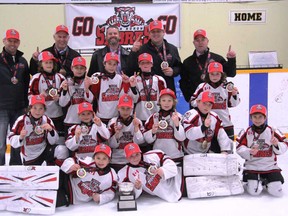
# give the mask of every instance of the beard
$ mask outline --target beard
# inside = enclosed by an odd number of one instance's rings
[[[112,37],[108,39],[108,44],[112,46],[114,46],[118,44],[119,42],[119,38],[115,37]]]

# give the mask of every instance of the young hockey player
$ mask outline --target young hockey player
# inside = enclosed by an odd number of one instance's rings
[[[39,54],[38,58],[39,62],[39,68],[38,73],[33,76],[30,82],[29,91],[29,98],[33,95],[39,95],[39,94],[45,98],[46,108],[46,115],[51,118],[56,128],[59,135],[63,137],[63,145],[64,143],[64,128],[63,124],[64,116],[62,108],[59,104],[59,95],[60,87],[61,83],[66,79],[62,74],[55,72],[57,71],[56,66],[57,65],[56,60],[52,53],[48,51],[44,51]]]
[[[100,205],[104,204],[112,200],[115,195],[115,191],[117,183],[117,176],[115,171],[109,165],[111,157],[111,148],[104,144],[100,144],[95,147],[95,149],[93,157],[77,158],[67,158],[64,162],[61,168],[64,172],[70,174],[70,180],[72,188],[71,195],[71,204],[79,204],[84,202],[88,202],[92,200]]]
[[[129,163],[118,172],[119,182],[130,182],[134,183],[134,190],[136,198],[140,196],[143,190],[149,194],[160,197],[162,199],[169,202],[177,202],[181,197],[181,173],[179,173],[176,164],[167,156],[163,152],[159,150],[152,150],[142,154],[142,153],[138,145],[134,143],[129,143],[131,144],[126,145],[124,149],[126,157]]]
[[[81,122],[70,127],[68,131],[68,135],[67,139],[65,143],[68,149],[75,153],[76,153],[76,157],[80,158],[84,158],[87,156],[93,157],[92,156],[95,148],[97,144],[108,140],[110,136],[110,133],[105,124],[101,122],[100,118],[97,117],[93,111],[92,105],[88,102],[84,102],[78,105],[78,115]]]
[[[152,69],[153,65],[153,59],[151,55],[147,53],[142,53],[144,54],[139,55],[138,60],[139,67],[140,69],[140,73],[130,77],[130,84],[133,95],[134,102],[136,103],[135,110],[137,116],[142,122],[144,124],[151,114],[159,111],[159,107],[157,105],[159,98],[160,91],[166,87],[166,83],[163,77],[154,74]]]
[[[210,91],[203,91],[197,98],[197,107],[186,112],[183,118],[183,125],[187,139],[184,142],[184,149],[188,154],[201,153],[218,153],[222,152],[224,153],[231,152],[232,142],[227,135],[222,126],[222,122],[216,113],[211,110],[215,101],[214,96]],[[215,146],[212,152],[211,146]]]
[[[44,96],[38,95],[33,95],[30,100],[29,111],[28,113],[21,116],[17,119],[13,127],[9,137],[11,146],[15,148],[21,147],[21,150],[23,158],[23,165],[41,165],[45,161],[50,165],[54,165],[54,153],[56,156],[58,152],[64,151],[64,153],[59,155],[58,159],[64,159],[68,157],[68,153],[65,146],[61,145],[53,146],[57,141],[59,137],[55,128],[53,122],[49,117],[44,114],[46,109],[45,100]]]
[[[241,132],[237,138],[237,153],[245,160],[244,164],[245,168],[243,172],[243,181],[247,183],[247,192],[251,195],[258,195],[263,191],[263,186],[267,188],[267,192],[272,195],[278,197],[283,196],[282,186],[284,179],[281,174],[281,170],[277,164],[277,155],[282,154],[287,151],[288,143],[284,135],[279,131],[266,124],[267,116],[267,111],[266,107],[260,104],[256,104],[251,107],[250,112],[250,117],[253,124],[244,131]]]
[[[181,124],[181,119],[182,117],[180,113],[176,112],[175,108],[177,103],[176,97],[174,92],[170,89],[166,88],[166,89],[161,90],[159,97],[160,110],[149,117],[145,124],[144,139],[145,137],[146,142],[153,145],[153,149],[157,149],[161,150],[166,154],[172,158],[176,162],[181,162],[184,155],[182,147],[182,143],[185,139],[185,133],[182,125]]]
[[[192,96],[190,101],[192,107],[196,107],[197,103],[196,101],[199,94],[204,91],[210,91],[214,95],[215,101],[213,105],[212,109],[219,117],[222,121],[223,127],[225,131],[231,140],[234,140],[234,128],[229,112],[228,108],[237,106],[240,103],[240,99],[238,90],[233,83],[226,81],[226,76],[223,71],[223,67],[220,63],[216,62],[211,62],[208,66],[208,72],[205,76],[205,82],[200,84]]]
[[[116,73],[118,62],[119,64],[119,59],[117,54],[110,52],[105,55],[103,64],[105,71],[101,73],[102,72],[97,72],[92,75],[90,83],[89,82],[91,92],[92,92],[96,101],[94,101],[97,105],[97,110],[96,114],[106,125],[111,118],[118,116],[117,107],[119,98],[123,93],[128,93],[129,87],[129,78],[125,75],[120,75]]]
[[[134,142],[140,145],[144,143],[144,138],[142,132],[142,122],[136,118],[136,114],[132,115],[133,107],[133,99],[129,95],[125,94],[120,97],[118,104],[119,117],[115,117],[110,120],[108,124],[108,127],[111,133],[111,137],[109,140],[109,145],[112,149],[112,155],[111,166],[117,171],[124,166],[127,162],[124,151],[124,147],[129,143]]]
[[[75,57],[72,62],[71,68],[73,72],[74,76],[73,78],[70,77],[61,84],[62,89],[61,92],[59,102],[60,106],[64,107],[68,107],[67,113],[65,119],[64,118],[65,130],[66,134],[69,127],[75,124],[79,124],[80,120],[77,113],[78,105],[83,102],[87,102],[91,103],[93,100],[93,94],[89,91],[88,87],[88,83],[90,79],[86,77],[86,60],[82,57]]]

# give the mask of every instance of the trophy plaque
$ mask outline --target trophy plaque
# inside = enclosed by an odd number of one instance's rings
[[[135,195],[133,190],[134,188],[134,184],[131,182],[123,182],[118,184],[119,190],[119,194],[117,206],[117,210],[120,211],[132,211],[137,210],[137,204],[135,199]]]

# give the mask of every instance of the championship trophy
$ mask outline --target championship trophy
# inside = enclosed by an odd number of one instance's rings
[[[117,208],[118,211],[130,211],[137,210],[137,204],[135,199],[135,195],[133,190],[134,188],[134,184],[130,182],[123,182],[118,184],[119,191],[119,195],[118,199]]]

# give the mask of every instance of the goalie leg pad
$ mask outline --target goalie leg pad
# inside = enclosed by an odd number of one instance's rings
[[[282,184],[280,181],[274,181],[276,182],[271,182],[267,184],[267,189],[268,193],[272,195],[273,196],[277,197],[281,197],[283,195]]]
[[[263,189],[262,182],[259,180],[248,180],[247,183],[247,192],[251,195],[255,196],[259,195],[262,191]]]

